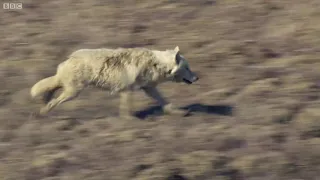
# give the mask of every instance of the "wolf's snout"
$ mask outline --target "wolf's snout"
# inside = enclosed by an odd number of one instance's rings
[[[195,82],[199,79],[197,76],[193,76],[192,78],[188,79],[183,78],[183,81],[187,84],[191,84]]]
[[[200,79],[196,76],[194,76],[192,80],[192,82],[195,82],[199,80]]]

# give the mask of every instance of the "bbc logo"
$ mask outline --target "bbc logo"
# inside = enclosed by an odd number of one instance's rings
[[[22,3],[3,3],[3,9],[14,10],[18,9],[22,9],[23,8]]]

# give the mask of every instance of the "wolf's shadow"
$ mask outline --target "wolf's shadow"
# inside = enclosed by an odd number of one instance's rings
[[[187,110],[191,113],[187,116],[192,115],[195,113],[199,113],[212,114],[228,116],[232,116],[233,112],[233,107],[230,105],[206,105],[198,103],[194,103],[196,104],[192,104],[182,107],[180,107],[180,109]],[[140,111],[135,112],[134,115],[140,119],[145,119],[150,116],[158,116],[162,114],[162,110],[161,106],[153,106],[149,107]]]

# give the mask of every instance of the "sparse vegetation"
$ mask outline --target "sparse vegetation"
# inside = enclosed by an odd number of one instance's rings
[[[23,1],[23,9],[14,11],[0,10],[0,59],[0,179],[9,180],[106,180],[244,180],[289,180],[298,179],[317,180],[320,176],[320,128],[319,124],[320,56],[320,0],[303,1],[299,0],[251,0],[243,1],[227,0],[213,1],[209,0],[141,1],[80,1],[60,0],[39,2],[35,0]],[[32,101],[29,96],[30,87],[37,81],[54,73],[58,64],[66,59],[68,54],[79,48],[118,47],[145,47],[159,49],[173,48],[178,45],[193,69],[199,73],[200,80],[193,86],[170,84],[161,85],[160,90],[181,106],[193,105],[195,111],[191,116],[178,118],[173,116],[153,114],[140,121],[130,121],[117,118],[118,108],[117,98],[97,89],[84,90],[78,98],[59,107],[46,118],[35,118],[30,114],[39,108],[38,102]],[[135,110],[141,110],[153,105],[148,98],[138,91],[135,96]],[[224,113],[220,112],[223,106],[232,106],[232,112]]]

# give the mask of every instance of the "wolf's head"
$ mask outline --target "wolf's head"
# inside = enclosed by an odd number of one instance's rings
[[[191,84],[199,79],[195,74],[196,73],[192,72],[187,61],[180,53],[179,47],[177,45],[174,50],[173,50],[175,62],[175,66],[174,67],[170,72],[172,77],[173,77],[173,81],[178,82],[184,82],[188,84]]]

